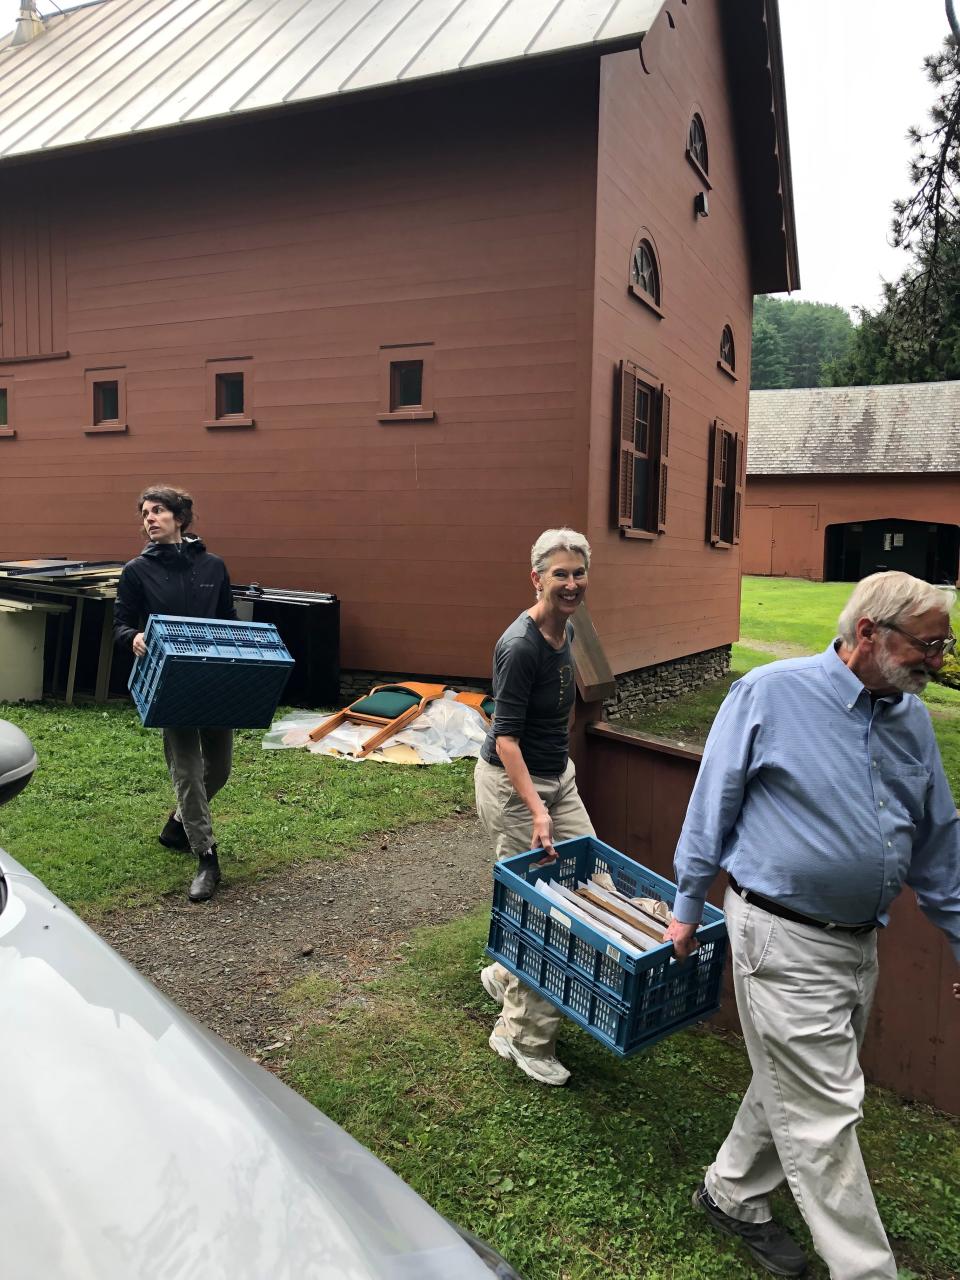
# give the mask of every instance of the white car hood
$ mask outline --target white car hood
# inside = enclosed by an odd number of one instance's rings
[[[16,1280],[45,1276],[71,1280],[413,1280],[490,1280],[490,1272],[443,1218],[345,1132],[270,1074],[205,1030],[155,989],[26,871],[0,849],[9,898],[0,918],[0,1219],[4,1276]]]

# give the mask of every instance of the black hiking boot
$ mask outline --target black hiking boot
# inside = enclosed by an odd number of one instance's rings
[[[757,1223],[740,1220],[724,1213],[709,1195],[703,1182],[693,1194],[693,1206],[702,1210],[713,1225],[724,1232],[741,1240],[757,1261],[771,1274],[784,1277],[797,1277],[804,1274],[807,1264],[806,1256],[786,1229],[771,1221]]]
[[[171,813],[158,838],[160,844],[168,848],[180,851],[190,852],[190,845],[183,824],[177,817],[175,811]]]
[[[213,895],[219,883],[221,876],[215,844],[205,853],[198,857],[198,869],[189,889],[188,897],[191,902],[200,902],[209,900]]]

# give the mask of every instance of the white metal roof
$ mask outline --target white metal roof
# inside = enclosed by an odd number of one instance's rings
[[[769,475],[947,473],[960,472],[960,380],[917,384],[751,391],[750,395],[747,475]]]
[[[648,30],[664,0],[100,0],[46,19],[44,32],[23,46],[12,47],[8,38],[0,42],[0,159],[34,154],[390,85],[564,51],[623,45]]]

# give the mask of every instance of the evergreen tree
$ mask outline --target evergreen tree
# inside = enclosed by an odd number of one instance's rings
[[[847,312],[841,307],[818,303],[785,301],[762,295],[755,302],[753,334],[753,373],[751,385],[755,390],[776,387],[805,387],[821,385],[821,372],[825,362],[834,361],[846,354],[853,340],[854,328]]]
[[[781,333],[771,322],[761,316],[754,319],[752,354],[751,386],[755,389],[766,389],[781,388],[787,385],[787,369]]]

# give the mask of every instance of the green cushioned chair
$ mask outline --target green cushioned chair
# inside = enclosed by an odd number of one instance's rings
[[[330,717],[309,734],[311,741],[318,741],[346,721],[378,728],[365,742],[357,757],[363,758],[419,716],[430,701],[443,695],[446,686],[412,682],[402,685],[387,685],[375,687],[371,692]]]

